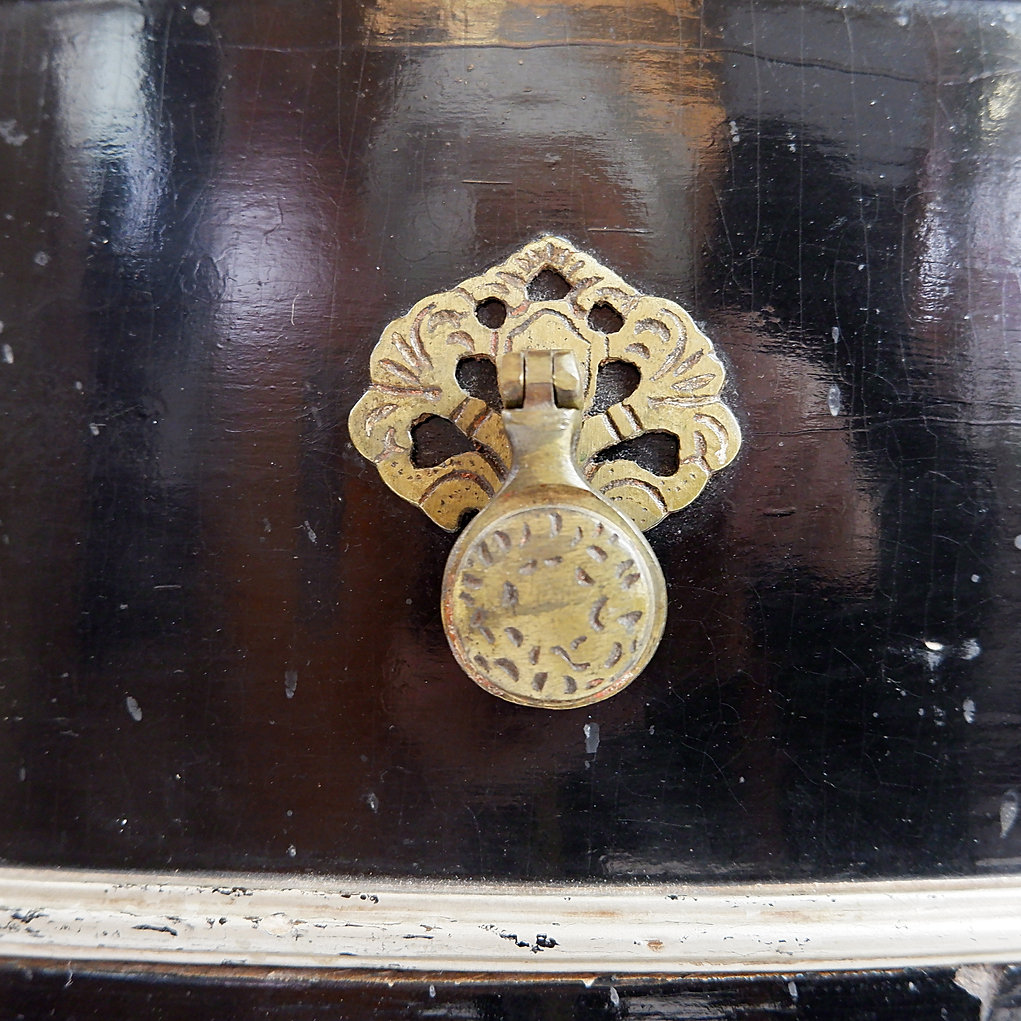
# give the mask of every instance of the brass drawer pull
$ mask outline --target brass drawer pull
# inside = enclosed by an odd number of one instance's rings
[[[709,341],[676,303],[643,295],[564,240],[548,236],[521,249],[503,264],[444,293],[428,297],[386,328],[371,357],[372,385],[350,413],[350,432],[357,449],[376,464],[385,483],[445,528],[455,530],[469,511],[478,510],[450,552],[443,583],[442,618],[453,653],[468,675],[489,692],[516,703],[549,708],[574,708],[609,697],[630,683],[651,658],[663,633],[667,601],[661,568],[641,531],[695,499],[712,473],[734,458],[740,443],[739,426],[719,397],[725,375]],[[450,420],[473,446],[426,468],[415,462],[415,427],[433,416]],[[599,453],[647,432],[669,433],[678,447],[675,463],[662,475],[625,457],[611,460]],[[458,379],[459,363],[481,357],[496,365],[501,408],[469,393]],[[596,404],[599,369],[619,361],[639,375],[633,390],[600,413]]]

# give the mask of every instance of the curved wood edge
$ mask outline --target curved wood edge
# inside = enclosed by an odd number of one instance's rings
[[[1021,962],[1021,877],[725,886],[535,886],[231,874],[109,872],[0,867],[0,959],[74,964],[291,969],[320,972],[394,972],[549,976],[790,974],[822,971],[944,967]]]

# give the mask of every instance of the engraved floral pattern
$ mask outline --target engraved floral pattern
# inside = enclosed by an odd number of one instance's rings
[[[443,615],[452,648],[465,670],[490,692],[515,701],[545,705],[581,705],[613,694],[629,682],[659,640],[654,611],[656,585],[643,554],[628,535],[597,515],[576,507],[522,509],[492,521],[455,562]]]
[[[633,393],[601,414],[588,414],[579,435],[578,458],[591,485],[645,530],[696,498],[712,474],[732,460],[740,444],[739,424],[719,397],[726,376],[710,342],[681,307],[668,300],[644,295],[563,239],[548,236],[523,247],[502,263],[446,292],[427,297],[386,327],[370,358],[371,386],[350,414],[350,432],[356,448],[377,466],[386,484],[449,531],[458,527],[466,511],[481,509],[489,502],[507,474],[511,454],[499,411],[463,389],[456,377],[458,363],[465,357],[485,357],[497,362],[504,353],[529,349],[566,349],[574,352],[585,387],[584,409],[591,409],[600,365],[611,360],[630,362],[642,376]],[[668,431],[679,438],[679,462],[675,473],[662,477],[630,460],[595,460],[603,449],[651,431]],[[433,415],[450,420],[471,442],[474,450],[458,454],[431,468],[414,465],[412,429],[422,420]],[[563,297],[530,296],[530,284],[545,270],[553,270],[569,286]],[[608,306],[619,315],[620,327],[607,333],[590,324],[590,314],[594,306]],[[485,325],[482,309],[495,300],[507,311],[498,326]]]

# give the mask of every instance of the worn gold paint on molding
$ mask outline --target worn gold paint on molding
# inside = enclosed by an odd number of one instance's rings
[[[285,875],[111,872],[0,867],[0,909],[11,921],[0,928],[0,958],[7,964],[29,958],[37,966],[94,970],[130,962],[139,968],[236,967],[286,969],[288,979],[309,968],[318,973],[396,970],[426,978],[430,973],[458,978],[480,972],[542,976],[741,974],[936,967],[1015,962],[1021,959],[1021,877],[742,885],[626,884],[486,884],[460,879],[444,883],[404,879]],[[553,935],[535,951],[504,937]]]

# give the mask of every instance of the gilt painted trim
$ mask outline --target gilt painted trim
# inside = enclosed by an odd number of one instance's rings
[[[226,874],[159,874],[0,867],[0,959],[90,965],[218,966],[428,973],[525,973],[551,976],[776,973],[950,966],[1021,962],[1021,877],[737,886],[536,886]]]

